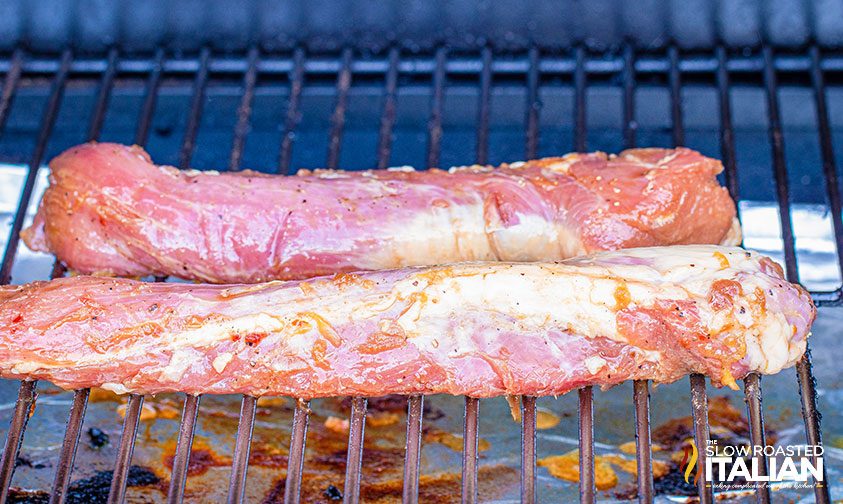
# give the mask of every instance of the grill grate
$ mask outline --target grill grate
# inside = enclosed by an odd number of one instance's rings
[[[547,72],[571,77],[574,89],[574,150],[587,151],[586,103],[589,76],[619,76],[623,92],[623,140],[626,147],[636,146],[637,128],[635,104],[638,75],[666,75],[670,96],[673,144],[682,145],[685,139],[682,104],[683,77],[713,73],[719,99],[721,156],[725,167],[726,186],[735,200],[739,198],[734,134],[730,98],[730,74],[760,74],[767,98],[770,140],[787,278],[796,282],[798,275],[778,94],[777,71],[808,72],[814,95],[823,168],[838,252],[843,250],[843,223],[826,95],[825,71],[843,71],[843,57],[821,55],[817,46],[801,56],[777,55],[767,46],[756,56],[729,57],[721,46],[711,55],[682,57],[676,47],[669,47],[666,57],[639,55],[628,45],[620,55],[590,60],[584,47],[576,47],[571,56],[545,55],[535,46],[523,57],[496,59],[488,46],[477,57],[451,56],[443,46],[431,58],[415,57],[402,60],[400,51],[393,47],[384,59],[355,60],[352,48],[345,48],[337,58],[310,58],[299,48],[290,57],[265,55],[253,47],[244,58],[215,57],[204,47],[196,59],[168,57],[162,48],[151,58],[127,58],[113,48],[105,58],[75,58],[68,49],[57,59],[31,57],[19,49],[0,62],[0,71],[5,73],[0,100],[0,131],[6,124],[11,104],[23,75],[51,74],[52,84],[0,270],[0,282],[9,283],[22,224],[70,76],[76,72],[100,75],[99,89],[86,137],[98,139],[118,74],[146,75],[146,90],[135,135],[136,144],[146,145],[164,73],[185,72],[193,76],[190,108],[178,162],[182,169],[190,166],[202,116],[207,84],[213,72],[241,72],[243,91],[237,113],[228,168],[240,170],[259,75],[287,74],[290,89],[278,157],[278,173],[291,173],[292,149],[300,116],[302,91],[309,73],[336,74],[326,165],[331,168],[338,166],[353,74],[384,76],[384,104],[378,131],[376,167],[388,167],[396,122],[399,75],[430,77],[433,89],[427,126],[427,166],[438,166],[442,151],[444,95],[449,76],[475,76],[480,79],[476,160],[484,164],[489,158],[492,75],[514,76],[526,86],[525,151],[528,158],[535,157],[538,150],[541,76]],[[639,501],[651,503],[654,497],[649,417],[649,382],[637,380],[633,385]],[[0,502],[6,499],[27,421],[36,399],[36,382],[22,381],[0,464]],[[89,394],[88,389],[75,391],[53,485],[51,502],[62,503],[68,487]],[[595,501],[593,392],[591,386],[579,390],[580,501]],[[251,438],[257,402],[255,397],[243,396],[228,496],[229,502],[244,501]],[[108,501],[123,502],[144,397],[130,394]],[[423,396],[409,397],[403,496],[405,502],[418,502]],[[344,501],[358,503],[367,400],[359,397],[352,400]],[[185,396],[168,502],[182,500],[200,396]],[[477,502],[479,399],[465,398],[462,502]],[[285,502],[299,502],[310,403],[298,400],[295,409],[284,496]],[[522,402],[522,456],[521,493],[523,502],[536,502],[536,397],[523,397]],[[797,373],[808,444],[821,444],[815,388],[809,352],[798,362]],[[689,379],[696,445],[705,446],[709,436],[705,377],[696,374]],[[760,376],[752,374],[744,382],[752,444],[765,445]],[[841,288],[812,294],[819,305],[843,305]],[[700,502],[714,501],[703,474],[698,483]],[[816,502],[831,502],[827,486],[814,485]],[[757,488],[758,502],[770,502],[769,490]],[[53,277],[65,274],[57,263]],[[766,458],[760,465],[766,474]],[[843,255],[837,256],[843,270]]]

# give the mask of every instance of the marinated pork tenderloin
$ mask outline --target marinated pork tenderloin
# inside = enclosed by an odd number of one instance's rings
[[[734,204],[715,176],[723,170],[720,162],[688,149],[634,149],[612,157],[602,153],[576,154],[493,167],[477,166],[425,171],[407,169],[355,172],[317,170],[292,177],[267,175],[254,172],[226,173],[187,171],[153,164],[141,147],[90,143],[73,148],[51,161],[50,183],[33,224],[21,236],[32,250],[52,252],[72,270],[84,274],[110,274],[122,276],[170,275],[213,283],[253,283],[275,279],[298,279],[343,272],[469,261],[552,261],[603,250],[678,244],[740,244],[740,234]]]
[[[557,263],[466,263],[322,277],[310,280],[231,286],[150,283],[103,277],[73,277],[0,289],[0,377],[47,380],[68,389],[96,386],[119,392],[154,393],[173,391],[305,397],[445,393],[477,397],[558,394],[586,385],[610,386],[634,378],[668,383],[690,373],[706,373],[715,385],[737,386],[735,381],[750,372],[773,373],[792,365],[803,354],[815,310],[808,292],[784,280],[781,268],[768,258],[735,247],[681,246],[608,252]]]

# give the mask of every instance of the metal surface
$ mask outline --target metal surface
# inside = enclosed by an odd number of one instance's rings
[[[241,406],[235,444],[228,495],[228,504],[245,502],[246,481],[250,449],[255,419],[257,398],[250,396],[244,396],[241,402]]]
[[[200,396],[187,394],[185,398],[176,451],[173,460],[171,477],[167,501],[172,504],[180,503],[183,499],[194,435],[200,400]]]
[[[108,504],[122,504],[125,499],[127,481],[138,428],[139,421],[144,399],[142,395],[131,394],[128,398],[118,451],[109,492]]]
[[[367,405],[367,398],[356,397],[351,400],[351,412],[349,422],[349,436],[345,478],[343,490],[343,504],[357,504],[360,499],[360,481],[362,469],[363,444],[365,429]]]
[[[402,497],[404,503],[417,503],[419,500],[419,470],[422,434],[423,406],[424,396],[416,395],[408,398],[407,428],[406,443],[404,465],[404,475]]]
[[[463,445],[462,484],[461,500],[463,504],[473,503],[477,502],[478,456],[478,444],[479,399],[466,397],[465,402]]]

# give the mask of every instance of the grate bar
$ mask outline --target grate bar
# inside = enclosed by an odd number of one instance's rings
[[[193,90],[193,94],[187,123],[179,157],[179,167],[182,169],[189,169],[196,143],[196,139],[200,124],[209,72],[210,51],[208,47],[203,47],[200,54],[200,65],[194,81]]]
[[[16,49],[12,56],[9,68],[4,79],[2,90],[0,93],[0,132],[4,131],[11,107],[12,101],[16,91],[20,78],[23,61],[22,50]]]
[[[396,115],[397,107],[397,90],[399,58],[399,50],[393,47],[389,53],[389,66],[385,80],[385,88],[384,107],[380,124],[378,145],[377,152],[377,169],[384,169],[389,166],[392,143],[392,137]]]
[[[478,493],[477,489],[478,469],[478,441],[479,399],[466,397],[465,402],[464,431],[464,442],[462,476],[462,487],[461,502],[464,504],[472,504],[477,502]]]
[[[428,124],[428,140],[427,167],[438,167],[440,163],[441,147],[441,140],[443,132],[442,123],[444,100],[444,91],[446,76],[445,71],[446,67],[447,51],[444,47],[437,48],[435,59],[436,63],[433,75],[433,92],[431,104],[431,114]]]
[[[126,406],[121,438],[119,446],[108,499],[108,504],[120,504],[124,503],[129,470],[134,447],[143,400],[143,395],[130,394]]]
[[[408,504],[417,504],[419,500],[419,471],[422,429],[423,407],[424,396],[420,395],[415,395],[408,398],[408,411],[404,471],[403,494],[403,503]]]
[[[706,468],[706,450],[710,437],[709,433],[708,400],[706,393],[705,376],[700,374],[693,374],[690,378],[692,412],[694,429],[694,441],[698,449],[698,468]],[[713,504],[713,495],[710,483],[706,480],[705,470],[698,470],[695,477],[699,496],[700,504]]]
[[[580,503],[594,503],[596,498],[595,488],[594,461],[593,416],[593,390],[590,385],[579,390],[579,447]]]
[[[831,211],[831,218],[835,233],[836,246],[841,272],[843,272],[843,207],[839,190],[835,156],[826,97],[826,91],[824,74],[820,64],[821,60],[819,48],[814,45],[810,51],[812,59],[812,68],[811,73],[817,113],[819,138],[820,143],[827,195]]]
[[[346,462],[346,471],[343,492],[343,504],[357,504],[360,499],[360,481],[362,469],[362,454],[363,450],[367,404],[367,399],[362,397],[356,397],[352,399],[352,405],[349,426],[349,437],[348,450]]]
[[[654,499],[654,494],[650,429],[650,397],[648,380],[634,380],[633,385],[633,398],[635,425],[638,497],[639,503],[652,503]],[[624,127],[624,147],[628,149],[636,146],[637,123],[635,117],[635,99],[636,79],[634,66],[635,54],[633,47],[627,44],[624,51],[625,70],[624,75],[623,121]]]
[[[62,446],[59,457],[49,502],[53,504],[60,504],[65,501],[67,489],[69,484],[87,405],[90,389],[80,389],[75,391],[72,405],[70,410]]]
[[[250,129],[250,120],[257,79],[257,71],[259,59],[259,49],[256,47],[251,47],[247,55],[248,65],[247,70],[244,75],[243,84],[244,91],[237,112],[237,119],[229,162],[229,171],[236,171],[241,168],[242,156],[245,144],[245,139]]]
[[[167,501],[172,504],[181,503],[183,499],[196,423],[201,396],[188,394],[185,398],[176,451],[174,457],[170,484]]]
[[[482,67],[480,77],[480,93],[478,113],[477,143],[476,152],[476,162],[482,165],[488,163],[488,150],[489,134],[492,75],[492,64],[493,54],[490,46],[485,46],[482,51]]]
[[[294,413],[286,478],[284,500],[285,504],[297,504],[300,500],[301,483],[302,477],[306,439],[310,409],[310,402],[297,398]]]
[[[723,47],[719,46],[716,51],[719,64],[716,77],[719,93],[720,121],[721,157],[724,167],[727,188],[737,207],[739,199],[739,190],[731,112],[730,89],[726,53]],[[749,420],[751,442],[753,446],[766,446],[762,405],[762,398],[759,374],[753,373],[744,378],[744,392]],[[770,496],[769,487],[762,485],[756,485],[756,501],[761,504],[770,502]],[[767,457],[762,454],[758,459],[759,474],[767,475]]]
[[[683,146],[685,142],[684,128],[682,116],[682,101],[681,78],[679,60],[679,52],[677,46],[670,46],[668,50],[669,66],[669,71],[668,76],[670,88],[671,112],[673,126],[672,130],[673,142],[674,146]]]
[[[768,104],[769,131],[772,150],[774,173],[777,186],[777,194],[784,251],[786,277],[791,281],[798,282],[799,278],[789,200],[789,187],[784,149],[784,143],[779,112],[778,94],[773,52],[770,47],[763,47],[764,67],[764,81]],[[819,415],[816,404],[816,383],[812,370],[809,344],[804,355],[797,363],[796,368],[802,405],[803,419],[805,423],[807,440],[810,445],[822,445]],[[822,503],[831,502],[828,486],[814,481],[815,502]],[[827,481],[824,474],[823,481]]]
[[[522,445],[521,478],[521,503],[533,503],[537,502],[536,495],[536,397],[532,396],[522,396],[522,430],[521,441]]]
[[[232,504],[245,502],[245,496],[247,472],[249,461],[250,447],[255,419],[257,398],[252,396],[244,395],[242,400],[235,444],[227,503]]]
[[[582,46],[578,46],[576,50],[576,67],[574,75],[575,94],[574,109],[574,122],[575,126],[574,139],[574,150],[577,152],[585,152],[587,143],[586,114],[586,99],[587,85],[585,67],[585,50]]]
[[[35,147],[28,165],[27,174],[11,227],[0,267],[0,285],[8,284],[11,279],[11,271],[20,238],[20,233],[34,187],[38,172],[56,121],[68,75],[73,53],[66,49],[62,54],[62,63],[54,78],[50,96],[46,105]]]
[[[652,503],[654,498],[650,427],[650,414],[649,409],[650,403],[649,384],[648,380],[634,380],[633,385],[633,397],[636,431],[635,435],[636,441],[636,451],[638,486],[638,498],[640,503]]]
[[[348,98],[348,94],[351,84],[352,74],[351,70],[352,60],[352,51],[349,47],[342,51],[342,66],[338,75],[336,86],[336,91],[337,99],[333,114],[331,118],[331,129],[329,137],[329,141],[326,167],[330,169],[335,169],[339,166],[340,151],[347,107]]]
[[[164,51],[160,47],[156,52],[147,82],[146,87],[146,93],[135,135],[134,144],[142,146],[147,144],[149,131],[157,100],[158,90],[160,86],[162,72],[164,65]]]
[[[89,397],[90,389],[80,389],[75,391],[72,405],[69,414],[62,446],[57,463],[57,467],[50,498],[51,504],[59,504],[64,502],[71,475]],[[118,59],[118,53],[116,49],[111,49],[108,54],[108,64],[101,80],[99,93],[89,125],[88,136],[88,141],[94,141],[99,138],[104,121],[108,103],[113,87]],[[66,268],[58,261],[54,261],[51,279],[57,278],[64,275]]]
[[[22,381],[20,387],[9,429],[3,451],[2,460],[0,460],[0,502],[6,502],[19,451],[28,420],[32,413],[37,395],[37,381]]]
[[[115,48],[109,50],[107,58],[107,66],[100,83],[100,90],[91,119],[87,137],[89,141],[94,141],[99,137],[104,121],[111,92],[116,72],[118,52]]]
[[[292,148],[295,138],[295,129],[300,119],[300,114],[299,109],[304,80],[305,54],[303,48],[297,48],[294,53],[293,58],[293,65],[290,71],[290,92],[284,124],[284,130],[282,135],[282,139],[279,151],[279,173],[293,174],[291,170],[291,164]]]
[[[767,63],[764,68],[764,82],[767,98],[769,126],[769,133],[772,150],[772,157],[777,193],[777,198],[781,223],[782,238],[784,246],[785,268],[788,280],[798,282],[799,277],[795,252],[795,242],[789,206],[789,184],[785,156],[784,143],[779,110],[777,82],[775,70],[771,63],[772,57],[772,51],[770,47],[765,47],[762,52]]]
[[[530,48],[528,56],[529,64],[527,75],[527,100],[526,107],[527,111],[526,118],[526,138],[525,155],[526,159],[533,159],[537,157],[537,153],[539,141],[539,116],[541,107],[541,103],[538,92],[540,76],[539,70],[540,54],[539,48],[534,46]]]
[[[716,78],[718,90],[720,113],[720,130],[721,158],[724,168],[727,189],[736,204],[739,200],[739,190],[735,149],[734,133],[732,122],[730,91],[730,82],[727,64],[726,49],[720,45],[715,52],[719,63]]]
[[[744,389],[749,419],[750,438],[753,446],[766,446],[763,415],[761,403],[762,402],[761,387],[761,377],[756,373],[751,373],[744,380]],[[762,504],[771,502],[771,497],[769,487],[764,484],[756,484],[756,502]],[[758,474],[764,476],[768,474],[767,458],[763,453],[758,457],[752,457],[758,459]]]
[[[623,122],[624,148],[628,149],[633,148],[636,144],[636,136],[638,125],[635,116],[635,104],[636,83],[635,60],[635,51],[631,45],[627,45],[624,49],[624,67],[623,82],[624,86],[623,109]]]

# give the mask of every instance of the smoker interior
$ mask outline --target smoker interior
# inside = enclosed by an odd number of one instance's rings
[[[0,470],[0,483],[14,501],[46,501],[52,488],[76,503],[120,494],[126,480],[128,500],[164,500],[169,491],[188,500],[222,500],[243,490],[249,501],[281,502],[300,480],[303,502],[320,502],[358,494],[365,501],[392,501],[419,493],[421,502],[458,500],[479,490],[481,501],[559,501],[696,495],[698,488],[679,482],[654,484],[647,464],[609,491],[594,491],[593,459],[641,436],[636,457],[651,457],[648,440],[653,428],[678,416],[689,416],[698,446],[710,436],[704,395],[728,397],[747,418],[751,441],[763,443],[763,424],[777,432],[778,442],[817,443],[820,438],[818,400],[829,447],[826,464],[833,493],[840,477],[833,464],[839,458],[840,384],[831,353],[840,321],[841,207],[835,161],[843,142],[843,55],[814,46],[798,50],[684,50],[671,46],[647,52],[627,46],[600,52],[585,48],[505,50],[495,48],[363,51],[349,47],[333,51],[250,49],[244,52],[178,51],[43,54],[18,48],[0,59],[0,160],[4,165],[6,243],[0,281],[19,283],[66,273],[49,256],[33,254],[18,244],[17,232],[32,214],[45,182],[46,162],[67,147],[91,139],[143,144],[156,162],[200,169],[252,169],[273,173],[294,173],[297,168],[336,167],[353,170],[402,165],[421,167],[500,162],[586,150],[617,152],[626,147],[687,145],[724,161],[722,181],[739,202],[748,244],[780,259],[790,280],[803,280],[822,309],[811,343],[820,394],[815,394],[810,359],[775,377],[763,377],[763,420],[759,380],[748,378],[745,392],[714,390],[699,377],[656,388],[644,383],[538,399],[538,405],[562,419],[557,427],[535,432],[535,400],[526,397],[523,424],[512,422],[504,399],[478,401],[436,396],[418,400],[397,404],[398,423],[355,429],[367,404],[361,400],[314,401],[305,447],[301,445],[306,405],[287,399],[254,401],[237,397],[164,397],[128,400],[58,391],[43,382],[27,427],[34,385],[5,381],[0,384],[0,421],[7,441]],[[534,465],[534,458],[563,453],[581,446],[583,468],[580,485],[559,480]],[[807,489],[774,492],[772,496],[829,502],[828,485]],[[351,438],[324,428],[328,416],[350,417]],[[466,427],[465,456],[459,445],[431,441],[431,431],[462,435]],[[111,440],[100,448],[88,430],[101,429]],[[372,399],[369,415],[377,415],[390,404]],[[701,501],[712,501],[703,477],[699,487]],[[157,419],[136,419],[150,405]],[[252,457],[245,450],[253,421]],[[404,478],[405,438],[410,463]],[[760,490],[756,498],[769,502],[770,493]],[[731,496],[753,501],[753,493]]]

